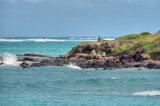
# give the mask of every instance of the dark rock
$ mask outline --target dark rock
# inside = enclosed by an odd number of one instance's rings
[[[27,61],[34,61],[35,59],[31,57],[24,57],[24,59],[22,60]]]
[[[32,67],[42,67],[42,64],[40,63],[33,63],[29,66]]]
[[[149,57],[147,58],[147,56],[145,57],[143,53],[144,53],[144,50],[142,49],[136,49],[138,50],[133,50],[129,52],[125,52],[120,55],[119,57],[120,61],[126,64],[130,62],[137,62],[144,61],[142,60],[149,59]]]
[[[160,64],[151,62],[149,62],[146,67],[146,68],[151,69],[160,69]]]
[[[156,53],[158,54],[153,54],[151,55],[151,59],[156,60],[160,60],[160,53]]]
[[[111,69],[116,69],[123,68],[123,64],[121,63],[108,62],[107,61],[104,65],[104,69],[110,70]]]
[[[65,56],[63,55],[59,55],[59,58],[63,59]]]
[[[49,57],[51,56],[47,56],[38,54],[32,53],[28,53],[30,54],[24,54],[24,56],[31,56],[44,57]]]
[[[24,68],[29,68],[31,66],[26,62],[24,62],[19,65]]]
[[[5,63],[1,62],[0,65],[3,65]]]
[[[145,68],[147,64],[145,63],[135,62],[133,63],[129,63],[124,65],[124,68],[139,68],[144,67]]]
[[[117,43],[105,43],[101,45],[101,49],[107,54],[110,54],[112,50],[112,48],[114,48],[116,44]]]

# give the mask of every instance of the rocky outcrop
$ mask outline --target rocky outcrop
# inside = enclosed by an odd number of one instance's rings
[[[29,68],[31,66],[26,62],[24,62],[19,65],[24,68]]]
[[[160,63],[153,62],[149,62],[146,67],[146,68],[151,69],[160,69]]]
[[[144,60],[149,59],[149,56],[144,54],[143,55],[144,51],[143,49],[135,49],[137,50],[133,50],[129,52],[125,52],[120,55],[119,57],[121,62],[126,64],[130,62],[139,62]]]
[[[98,42],[102,42],[103,40],[103,39],[99,34]]]
[[[34,56],[32,55],[28,56],[30,55],[24,56],[26,55],[19,55],[17,56],[19,61],[23,61],[22,62],[20,65],[20,67],[26,68],[37,67],[57,66],[61,66],[68,65],[71,63],[76,65],[82,68],[83,69],[89,68],[93,68],[97,70],[99,69],[108,70],[124,68],[140,68],[142,67],[152,69],[160,69],[160,62],[158,61],[153,61],[152,59],[148,59],[151,57],[141,52],[143,51],[138,51],[138,50],[131,53],[125,53],[127,52],[120,54],[122,55],[112,56],[107,56],[105,59],[105,61],[103,61],[100,59],[94,58],[93,60],[93,57],[86,57],[89,56],[95,55],[98,57],[99,54],[94,51],[96,50],[92,50],[90,53],[90,55],[84,55],[84,57],[79,59],[75,58],[76,59],[66,58],[64,56],[54,57],[48,57],[42,56],[38,57],[38,54]],[[24,59],[27,57],[28,58],[33,58],[32,60],[28,59]],[[139,54],[134,54],[138,52]],[[75,55],[78,56],[78,54]],[[100,56],[99,58],[101,58]],[[124,61],[125,59],[125,63]],[[81,55],[82,57],[82,54]],[[84,58],[86,59],[83,59]]]

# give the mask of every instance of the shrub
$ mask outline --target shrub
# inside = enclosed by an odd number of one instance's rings
[[[77,46],[73,47],[72,51],[74,54],[77,50],[77,47],[75,47]]]
[[[156,50],[153,50],[155,51],[151,52],[152,55],[156,55],[156,54],[160,53],[160,49]]]
[[[147,32],[144,32],[140,33],[140,35],[151,35],[151,33]]]

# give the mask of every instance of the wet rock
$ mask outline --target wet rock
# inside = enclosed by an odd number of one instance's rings
[[[42,67],[42,64],[40,63],[33,63],[29,66],[32,67]]]
[[[146,67],[146,68],[151,69],[160,69],[160,64],[159,63],[149,62]]]
[[[108,62],[107,61],[104,65],[104,69],[106,70],[117,69],[123,68],[123,64],[121,63]]]
[[[44,57],[50,57],[48,56],[43,55],[32,53],[28,53],[30,54],[24,54],[24,56],[31,56]]]
[[[29,68],[30,67],[29,63],[25,62],[24,62],[19,65],[24,68]]]
[[[145,68],[147,64],[145,63],[137,62],[133,62],[135,63],[129,63],[124,65],[124,68],[139,68],[144,67]]]
[[[31,57],[24,57],[23,60],[26,61],[34,61],[35,59]]]

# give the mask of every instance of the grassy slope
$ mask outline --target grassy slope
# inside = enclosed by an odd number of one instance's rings
[[[112,52],[115,53],[121,53],[125,51],[129,51],[134,49],[137,48],[141,48],[145,50],[145,53],[150,54],[156,54],[160,52],[160,32],[158,32],[155,34],[143,36],[138,34],[133,34],[124,36],[116,39],[117,40],[111,41],[117,43],[116,47],[112,49]]]
[[[149,35],[132,34],[130,35],[123,36],[112,41],[104,40],[104,41],[100,43],[102,44],[107,43],[111,43],[115,44],[115,45],[114,49],[113,47],[111,53],[117,54],[124,53],[122,52],[128,51],[128,52],[137,48],[144,49],[146,54],[156,54],[160,53],[160,31],[157,32],[157,33]],[[86,44],[84,45],[91,44],[95,44],[95,47],[92,49],[95,49],[97,51],[103,51],[97,44],[96,46],[97,42],[92,43],[90,42],[84,42],[79,45],[81,45]],[[77,46],[75,46],[74,48],[73,46],[72,52],[74,52],[75,53],[77,49]]]

